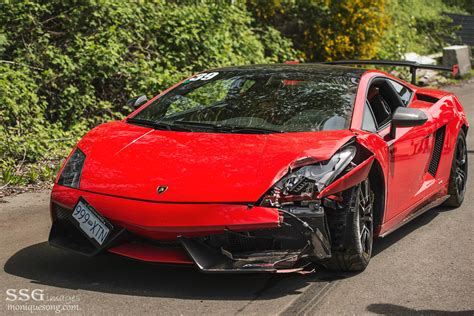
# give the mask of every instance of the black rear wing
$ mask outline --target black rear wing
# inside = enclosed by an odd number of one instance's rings
[[[321,64],[340,65],[373,65],[394,66],[409,67],[411,75],[411,83],[416,85],[416,71],[419,69],[426,69],[442,71],[447,71],[451,72],[453,76],[457,76],[459,68],[457,64],[452,67],[441,66],[425,64],[421,64],[417,62],[409,61],[403,61],[381,60],[339,60],[341,61],[321,62]]]

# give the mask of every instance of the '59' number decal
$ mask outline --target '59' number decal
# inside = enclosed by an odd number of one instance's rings
[[[209,73],[203,73],[199,74],[194,77],[188,80],[190,81],[207,80],[209,80],[213,78],[219,74],[218,72],[213,72]]]

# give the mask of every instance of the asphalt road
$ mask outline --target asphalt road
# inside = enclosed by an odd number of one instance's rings
[[[474,212],[474,180],[471,176],[463,206],[455,210],[436,208],[424,214],[386,238],[377,240],[375,244],[375,253],[367,270],[358,274],[340,274],[319,270],[310,275],[207,275],[190,268],[163,267],[136,262],[111,255],[89,258],[50,248],[46,242],[50,225],[48,209],[49,192],[23,194],[5,199],[9,202],[0,204],[0,266],[4,267],[0,274],[0,314],[17,314],[21,308],[46,310],[54,308],[70,309],[69,314],[226,314],[351,314],[375,313],[380,314],[444,314],[449,312],[474,315],[474,248],[473,244]],[[463,86],[449,88],[461,98],[471,122],[474,122],[474,81]],[[468,137],[471,171],[474,161],[474,128],[470,129]],[[36,289],[34,299],[25,295]],[[19,289],[28,289],[19,296]]]

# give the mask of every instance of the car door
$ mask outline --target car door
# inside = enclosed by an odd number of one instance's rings
[[[425,181],[426,170],[431,155],[429,134],[424,125],[415,127],[397,128],[395,138],[392,138],[390,134],[390,124],[391,116],[397,107],[409,105],[411,90],[399,83],[386,78],[376,78],[369,87],[369,91],[367,95],[366,106],[372,113],[375,123],[376,133],[386,142],[388,150],[389,168],[387,183],[387,196],[385,218],[385,222],[389,221],[399,214],[409,210],[411,206],[418,202],[418,197],[417,193],[422,187]],[[378,88],[378,91],[373,91],[374,87]]]

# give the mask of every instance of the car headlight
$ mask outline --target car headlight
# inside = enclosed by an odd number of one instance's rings
[[[61,185],[70,187],[75,188],[79,188],[80,179],[84,162],[86,157],[84,153],[77,147],[66,163],[59,178],[57,183]]]
[[[292,204],[299,201],[310,201],[314,199],[317,192],[319,192],[331,183],[349,165],[355,156],[357,149],[353,146],[347,146],[333,155],[332,159],[322,162],[302,167],[289,173],[279,180],[263,198],[261,204],[264,205],[278,206],[286,204]]]

